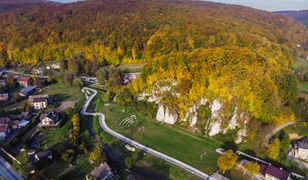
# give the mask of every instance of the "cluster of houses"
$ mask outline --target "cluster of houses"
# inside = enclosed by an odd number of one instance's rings
[[[13,114],[8,116],[4,116],[0,117],[0,140],[2,141],[6,139],[11,133],[24,127],[28,124],[31,117],[28,112],[22,112],[19,114]]]

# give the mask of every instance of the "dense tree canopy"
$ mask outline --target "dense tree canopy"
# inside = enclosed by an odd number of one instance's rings
[[[306,53],[305,48],[308,44],[308,30],[305,26],[285,17],[267,12],[239,6],[196,1],[142,0],[120,0],[106,1],[95,0],[69,4],[53,4],[17,10],[10,12],[0,13],[0,64],[25,64],[33,66],[54,60],[59,61],[62,69],[68,69],[70,74],[66,74],[67,80],[72,80],[71,76],[83,73],[104,75],[103,70],[98,71],[98,65],[117,64],[135,62],[139,63],[148,62],[142,76],[131,87],[136,94],[152,87],[157,81],[172,79],[178,81],[176,89],[182,96],[177,98],[170,95],[164,99],[166,104],[177,104],[176,110],[182,117],[190,106],[204,96],[233,104],[262,122],[268,122],[275,117],[282,117],[282,106],[292,101],[298,92],[298,81],[289,69],[293,65],[296,55]],[[117,85],[116,73],[114,77],[106,77],[105,79],[114,79],[113,83]],[[300,43],[302,48],[297,48]]]
[[[58,60],[69,60],[80,59],[106,61],[113,64],[148,61],[155,57],[181,51],[190,51],[201,48],[213,48],[225,46],[234,46],[255,48],[260,41],[269,41],[284,45],[283,50],[287,52],[298,44],[305,44],[307,40],[307,30],[305,26],[278,15],[240,6],[223,5],[207,2],[152,0],[130,1],[126,0],[104,1],[95,0],[72,4],[52,4],[39,7],[28,8],[0,14],[0,48],[2,61],[7,58],[12,62],[19,62],[33,65],[41,61]],[[270,49],[271,44],[267,44]]]

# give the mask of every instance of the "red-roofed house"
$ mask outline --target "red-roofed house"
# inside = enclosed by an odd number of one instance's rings
[[[18,81],[18,83],[22,86],[27,87],[31,85],[31,78],[29,77],[21,77]]]

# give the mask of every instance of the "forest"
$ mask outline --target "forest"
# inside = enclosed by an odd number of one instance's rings
[[[297,56],[306,56],[308,51],[308,31],[306,26],[286,17],[268,12],[240,6],[203,2],[180,0],[169,1],[165,0],[120,0],[108,1],[92,0],[72,4],[50,4],[0,13],[0,65],[16,66],[21,64],[33,67],[55,60],[68,65],[69,69],[73,70],[75,75],[89,71],[98,64],[147,63],[142,75],[132,86],[133,93],[139,93],[151,87],[155,82],[165,79],[176,79],[178,83],[177,87],[182,96],[176,100],[180,114],[186,111],[189,106],[204,96],[217,97],[231,103],[236,104],[242,109],[251,113],[253,117],[263,122],[268,122],[281,115],[283,107],[294,100],[298,91],[298,80],[290,70]],[[78,69],[70,68],[73,64],[78,64]]]

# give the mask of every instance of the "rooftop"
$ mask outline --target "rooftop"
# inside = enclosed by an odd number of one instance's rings
[[[10,123],[10,118],[8,117],[0,117],[0,124],[7,125]]]
[[[304,149],[308,149],[308,137],[305,137],[301,139],[298,143],[298,147]]]
[[[26,82],[30,81],[31,78],[29,77],[22,77],[18,80],[21,81],[26,81]]]
[[[87,175],[90,177],[98,179],[106,179],[111,176],[112,176],[113,173],[112,173],[111,169],[107,163],[105,162],[103,163],[95,169],[89,174]]]
[[[34,97],[32,102],[34,103],[41,102],[46,102],[47,101],[47,97]]]
[[[281,180],[287,180],[290,174],[286,171],[282,169],[278,168],[274,166],[261,164],[261,166],[260,170],[262,174],[267,174],[277,178]]]

